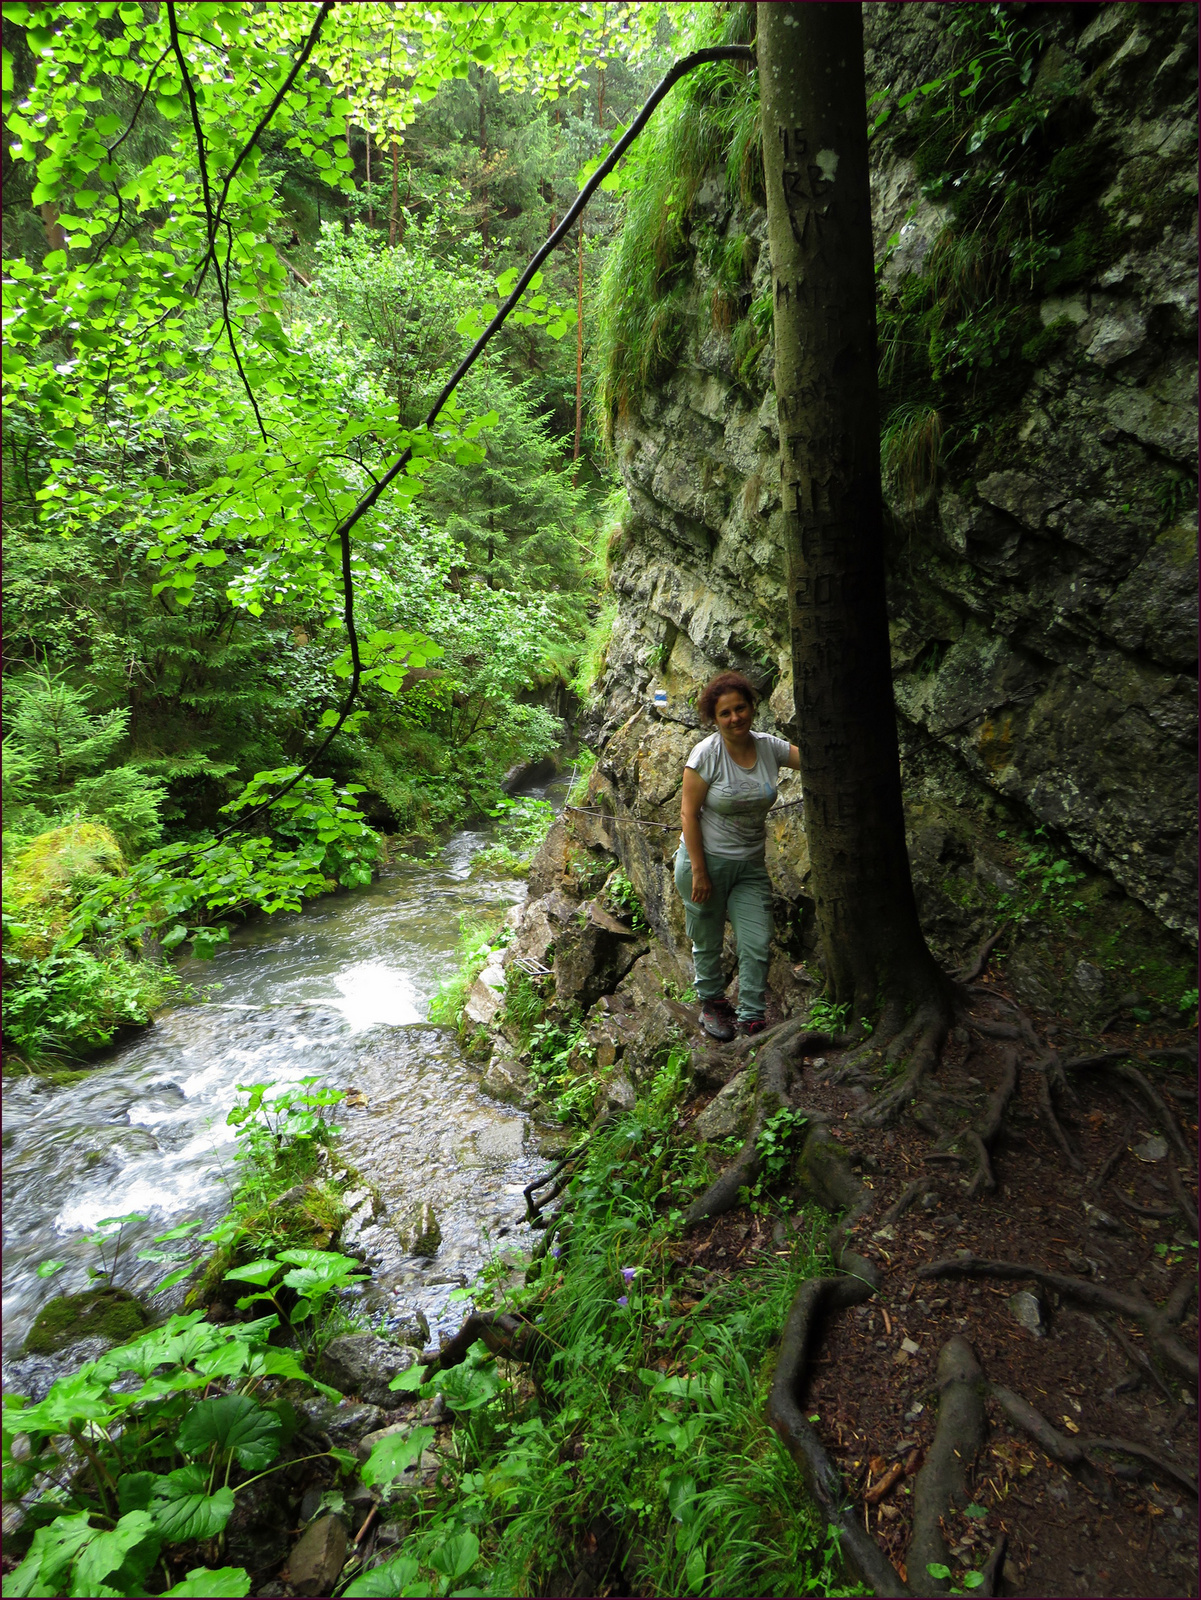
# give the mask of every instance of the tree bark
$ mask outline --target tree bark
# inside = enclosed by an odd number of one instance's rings
[[[582,359],[583,337],[583,291],[584,277],[583,226],[581,218],[578,231],[577,327],[576,394],[572,487],[576,487],[581,442],[582,420]]]
[[[917,916],[906,848],[884,585],[883,513],[880,482],[874,260],[871,221],[861,6],[815,1],[759,5],[757,42],[774,311],[775,369],[795,700],[812,888],[828,988],[835,1002],[850,1002],[853,1020],[877,1015],[881,1004],[894,1031],[906,1013],[935,1000],[943,1010],[950,987],[926,947]]]
[[[42,204],[38,209],[44,228],[48,253],[67,248],[67,234],[59,219],[60,209],[57,204],[50,202]]]
[[[367,200],[367,220],[369,226],[374,226],[374,214],[371,183],[371,134],[369,126],[365,131],[365,149]]]
[[[391,142],[392,182],[391,201],[389,231],[389,243],[391,248],[395,248],[397,243],[399,203],[398,188],[398,142],[394,137]]]

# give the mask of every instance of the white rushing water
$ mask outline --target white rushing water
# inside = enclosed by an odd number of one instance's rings
[[[4,1350],[14,1355],[40,1306],[53,1295],[86,1287],[97,1254],[84,1235],[103,1218],[139,1211],[147,1217],[128,1231],[119,1281],[138,1289],[155,1283],[164,1269],[135,1259],[154,1235],[190,1217],[214,1220],[226,1211],[234,1181],[234,1130],[225,1121],[241,1083],[285,1085],[310,1077],[357,1094],[334,1114],[343,1128],[339,1150],[381,1189],[389,1214],[369,1236],[378,1253],[372,1287],[374,1304],[424,1310],[433,1331],[454,1331],[464,1310],[447,1296],[476,1273],[500,1239],[529,1247],[520,1188],[546,1167],[536,1151],[543,1136],[524,1115],[487,1099],[449,1031],[425,1023],[429,1000],[455,965],[460,915],[521,899],[525,885],[471,875],[471,862],[489,836],[463,831],[427,863],[399,862],[368,888],[329,896],[296,915],[259,920],[237,931],[211,963],[182,962],[181,976],[208,991],[204,1003],[177,1007],[75,1084],[55,1087],[38,1078],[4,1081]],[[444,1241],[431,1262],[405,1256],[388,1221],[425,1199],[435,1205]],[[67,1264],[50,1280],[36,1276],[37,1263],[51,1258]]]

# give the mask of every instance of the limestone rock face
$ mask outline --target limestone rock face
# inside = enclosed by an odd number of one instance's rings
[[[562,1008],[575,1004],[586,1010],[603,994],[612,990],[646,948],[646,944],[624,928],[617,932],[598,918],[589,916],[585,907],[579,913],[563,922],[555,943],[554,972],[556,1001]]]
[[[309,1526],[293,1548],[288,1559],[288,1580],[290,1588],[298,1595],[313,1596],[329,1592],[345,1561],[348,1538],[346,1528],[340,1518],[330,1514],[318,1519]]]
[[[737,1133],[745,1133],[749,1123],[754,1097],[754,1086],[747,1072],[741,1072],[726,1085],[693,1123],[693,1132],[698,1139],[709,1141],[720,1140]]]
[[[433,1206],[427,1201],[411,1207],[398,1221],[397,1232],[404,1249],[414,1255],[432,1257],[440,1246],[442,1237],[440,1225]]]
[[[413,1348],[392,1343],[371,1334],[341,1336],[331,1341],[322,1357],[322,1375],[329,1384],[344,1394],[357,1393],[369,1405],[384,1407],[395,1404],[395,1393],[388,1388],[389,1381],[413,1365],[417,1358]]]
[[[529,1069],[517,1061],[497,1052],[493,1056],[481,1080],[481,1089],[493,1098],[507,1104],[524,1107],[531,1103],[532,1093]]]
[[[889,597],[892,655],[911,843],[922,914],[940,951],[963,951],[996,924],[997,874],[1014,874],[1014,858],[996,839],[1051,827],[1115,893],[1139,903],[1161,929],[1196,939],[1196,402],[1195,13],[1188,8],[1104,6],[1088,21],[1061,7],[1043,18],[1045,80],[1077,72],[1095,146],[1105,151],[1096,191],[1105,216],[1130,247],[1060,293],[1031,299],[1033,324],[1057,332],[1000,399],[988,432],[959,441],[938,485],[916,506],[889,504]],[[710,324],[706,270],[698,258],[687,342],[675,371],[622,415],[616,449],[631,508],[612,570],[618,617],[589,713],[599,762],[588,801],[616,814],[607,832],[661,942],[686,958],[682,911],[671,881],[683,760],[701,736],[694,699],[707,676],[734,667],[766,690],[757,727],[794,736],[770,340],[752,371],[735,375],[729,335]],[[873,222],[886,285],[920,269],[950,213],[922,195],[897,116],[873,144]],[[955,44],[935,6],[867,7],[868,87],[901,96],[948,67]],[[801,958],[812,938],[803,812],[774,814],[768,841],[781,957]],[[763,210],[735,208],[718,182],[703,186],[694,209],[693,234],[746,235],[757,257],[750,294],[770,287]],[[799,799],[799,783],[786,779],[780,800]]]

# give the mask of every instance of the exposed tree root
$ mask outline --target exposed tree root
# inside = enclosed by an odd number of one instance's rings
[[[1169,1158],[1168,1170],[1169,1182],[1174,1197],[1195,1237],[1198,1232],[1198,1211],[1185,1188],[1180,1172],[1174,1160]]]
[[[901,1081],[891,1089],[880,1094],[857,1115],[856,1120],[867,1126],[878,1127],[886,1126],[897,1119],[908,1104],[916,1098],[918,1090],[922,1087],[926,1069],[924,1063],[913,1062]]]
[[[1127,1455],[1145,1464],[1159,1475],[1174,1482],[1196,1497],[1199,1490],[1195,1478],[1183,1467],[1162,1454],[1134,1441],[1088,1437],[1070,1438],[1060,1433],[1027,1401],[1002,1385],[991,1384],[989,1391],[1009,1420],[1023,1431],[1050,1457],[1066,1467],[1075,1468],[1086,1465],[1100,1471],[1099,1464],[1092,1459],[1094,1453],[1109,1452]]]
[[[1008,1535],[1003,1531],[998,1538],[986,1562],[981,1570],[983,1581],[976,1592],[986,1596],[992,1596],[998,1593],[999,1583],[1008,1546]]]
[[[1104,1057],[1079,1058],[1066,1064],[1071,1069],[1082,1069],[1086,1067],[1098,1067],[1134,1087],[1185,1164],[1191,1166],[1192,1158],[1188,1145],[1181,1131],[1176,1117],[1160,1093],[1144,1074],[1129,1063],[1128,1055],[1108,1054]]]
[[[977,1153],[978,1166],[968,1190],[968,1198],[973,1199],[983,1190],[993,1191],[996,1187],[996,1181],[992,1171],[990,1159],[992,1146],[1001,1128],[1007,1108],[1017,1086],[1018,1059],[1016,1050],[1011,1049],[1004,1051],[1002,1080],[988,1101],[984,1117],[979,1127],[972,1130],[970,1136]]]
[[[1180,1376],[1197,1382],[1198,1360],[1170,1330],[1184,1318],[1197,1285],[1194,1277],[1186,1274],[1161,1308],[1139,1295],[1126,1294],[1086,1280],[1045,1270],[1025,1263],[986,1260],[972,1256],[935,1261],[917,1270],[917,1279],[988,1277],[1012,1280],[1031,1279],[1079,1305],[1092,1309],[1114,1312],[1134,1320],[1146,1330],[1153,1346],[1167,1365]]]
[[[854,1574],[877,1596],[903,1596],[909,1593],[881,1549],[851,1509],[843,1480],[804,1414],[800,1401],[807,1363],[825,1310],[852,1305],[868,1298],[873,1291],[871,1285],[845,1277],[807,1280],[795,1297],[781,1339],[780,1351],[766,1413],[768,1422],[799,1469],[809,1494],[839,1533],[841,1553]]]
[[[684,1227],[690,1227],[729,1210],[739,1202],[739,1189],[751,1186],[760,1173],[760,1135],[768,1118],[788,1105],[788,1087],[793,1061],[799,1061],[809,1047],[828,1041],[828,1034],[814,1034],[798,1027],[792,1030],[781,1030],[757,1056],[758,1078],[755,1088],[755,1106],[747,1135],[736,1157],[684,1214]],[[757,1046],[765,1036],[761,1034],[752,1040]]]
[[[989,1392],[1009,1420],[1028,1435],[1047,1456],[1065,1466],[1072,1467],[1080,1465],[1085,1459],[1084,1449],[1077,1440],[1061,1434],[1027,1401],[1003,1385],[994,1383],[989,1386]]]
[[[532,1323],[508,1313],[474,1313],[468,1317],[459,1331],[426,1366],[426,1375],[455,1366],[464,1360],[472,1345],[481,1339],[493,1353],[512,1360],[531,1360],[547,1343],[543,1335]]]
[[[982,943],[969,963],[954,976],[959,984],[969,984],[980,978],[986,967],[992,951],[1002,936],[1004,929],[999,927]]]
[[[1125,1156],[1131,1138],[1134,1132],[1134,1123],[1128,1121],[1116,1145],[1099,1169],[1085,1184],[1085,1191],[1098,1191],[1111,1177]]]
[[[940,1179],[924,1176],[910,1183],[894,1203],[879,1218],[877,1226],[882,1227],[893,1224],[910,1209],[919,1198],[928,1193],[938,1193],[941,1189]]]
[[[1144,1374],[1152,1380],[1170,1402],[1175,1403],[1176,1396],[1143,1351],[1139,1350],[1116,1323],[1100,1323],[1093,1319],[1098,1326],[1118,1343],[1138,1374]]]
[[[1087,1458],[1091,1453],[1101,1451],[1125,1454],[1144,1462],[1156,1473],[1175,1482],[1196,1498],[1198,1494],[1198,1482],[1186,1470],[1161,1454],[1133,1441],[1117,1439],[1086,1438],[1080,1442]]]
[[[1114,1184],[1109,1191],[1113,1199],[1125,1208],[1140,1216],[1158,1220],[1163,1220],[1177,1215],[1177,1207],[1165,1207],[1147,1206],[1134,1201],[1122,1193]]]
[[[546,1219],[541,1216],[542,1209],[560,1194],[570,1179],[574,1165],[585,1152],[591,1139],[591,1133],[581,1143],[561,1157],[549,1171],[523,1189],[527,1209],[526,1220],[534,1227],[546,1227]],[[534,1192],[547,1186],[551,1186],[548,1193],[536,1202],[533,1198]]]
[[[949,1553],[941,1526],[952,1507],[961,1508],[971,1501],[969,1473],[986,1436],[987,1422],[984,1406],[984,1375],[974,1351],[965,1339],[956,1334],[941,1348],[937,1365],[937,1380],[940,1392],[939,1412],[935,1435],[924,1464],[915,1481],[913,1493],[913,1529],[906,1560],[910,1585],[916,1594],[940,1595],[948,1592],[948,1583],[930,1573],[931,1564],[947,1564]]]
[[[1051,1098],[1051,1088],[1046,1071],[1036,1071],[1036,1077],[1041,1112],[1048,1129],[1073,1171],[1083,1172],[1083,1165],[1058,1120]]]
[[[802,1034],[806,1035],[804,1048],[806,1053],[811,1049],[835,1048],[835,1037],[831,1034],[810,1030],[804,1020],[795,1018],[786,1020],[759,1034],[741,1038],[723,1047],[722,1053],[730,1058],[740,1060],[770,1044],[790,1055],[797,1054],[793,1047]]]

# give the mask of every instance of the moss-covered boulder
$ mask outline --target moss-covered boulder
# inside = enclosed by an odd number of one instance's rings
[[[5,875],[5,893],[7,898],[23,907],[51,907],[71,898],[99,876],[124,872],[126,862],[119,843],[109,828],[92,819],[81,819],[37,836],[11,862]]]
[[[127,1291],[115,1288],[103,1288],[55,1297],[40,1311],[23,1345],[24,1354],[50,1355],[82,1338],[100,1336],[117,1345],[135,1336],[149,1323],[148,1313],[136,1297]]]

